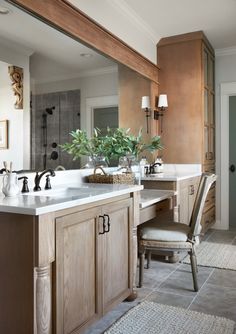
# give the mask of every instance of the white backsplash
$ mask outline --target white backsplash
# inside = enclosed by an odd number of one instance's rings
[[[50,177],[52,188],[55,186],[66,185],[75,183],[77,185],[86,182],[86,176],[92,174],[94,170],[92,169],[79,169],[75,170],[55,171],[56,177]],[[172,174],[185,173],[201,173],[201,164],[164,164],[164,173]],[[29,190],[32,191],[34,186],[35,171],[34,173],[22,173],[17,176],[28,176],[28,182]],[[44,189],[45,184],[46,180],[44,175],[40,183],[41,188]],[[0,194],[2,194],[2,180],[4,175],[0,175]],[[114,171],[114,168],[107,168],[104,170],[109,172]],[[19,186],[21,190],[22,187],[22,181],[19,181]]]
[[[201,173],[202,170],[201,165],[202,164],[163,164],[164,168],[163,169],[164,173],[171,173],[175,174],[180,173]]]

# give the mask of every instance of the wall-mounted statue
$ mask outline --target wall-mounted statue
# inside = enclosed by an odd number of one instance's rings
[[[9,74],[12,81],[12,86],[14,93],[15,97],[16,95],[15,109],[23,109],[23,69],[19,67],[15,66],[9,66],[8,69]]]

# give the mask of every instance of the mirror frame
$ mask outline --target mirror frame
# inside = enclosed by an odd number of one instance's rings
[[[8,2],[19,7],[39,19],[60,31],[81,42],[88,46],[122,64],[127,66],[145,77],[158,84],[158,66],[153,63],[116,36],[100,25],[76,7],[65,0],[49,0],[45,1],[25,0],[5,0]]]

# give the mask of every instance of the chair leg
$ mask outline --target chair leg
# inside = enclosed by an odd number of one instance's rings
[[[150,249],[147,253],[147,269],[149,269],[151,260],[151,253]]]
[[[198,289],[197,274],[197,267],[196,256],[194,250],[192,250],[189,252],[191,265],[193,281],[194,289],[197,293]]]
[[[141,288],[143,284],[143,278],[144,266],[145,254],[145,250],[142,250],[139,255],[140,260],[139,265],[139,283],[138,287]]]

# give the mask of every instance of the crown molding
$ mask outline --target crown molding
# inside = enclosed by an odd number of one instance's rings
[[[231,47],[219,49],[217,49],[215,50],[215,54],[216,58],[218,56],[223,56],[236,55],[236,46],[233,46]]]
[[[111,1],[107,0],[107,2],[109,5],[114,7],[115,9],[120,11],[123,15],[124,16],[128,18],[131,23],[135,24],[135,25],[140,31],[145,32],[146,35],[155,45],[160,38],[157,34],[151,27],[151,26],[146,23],[130,6],[123,0],[115,0]]]

